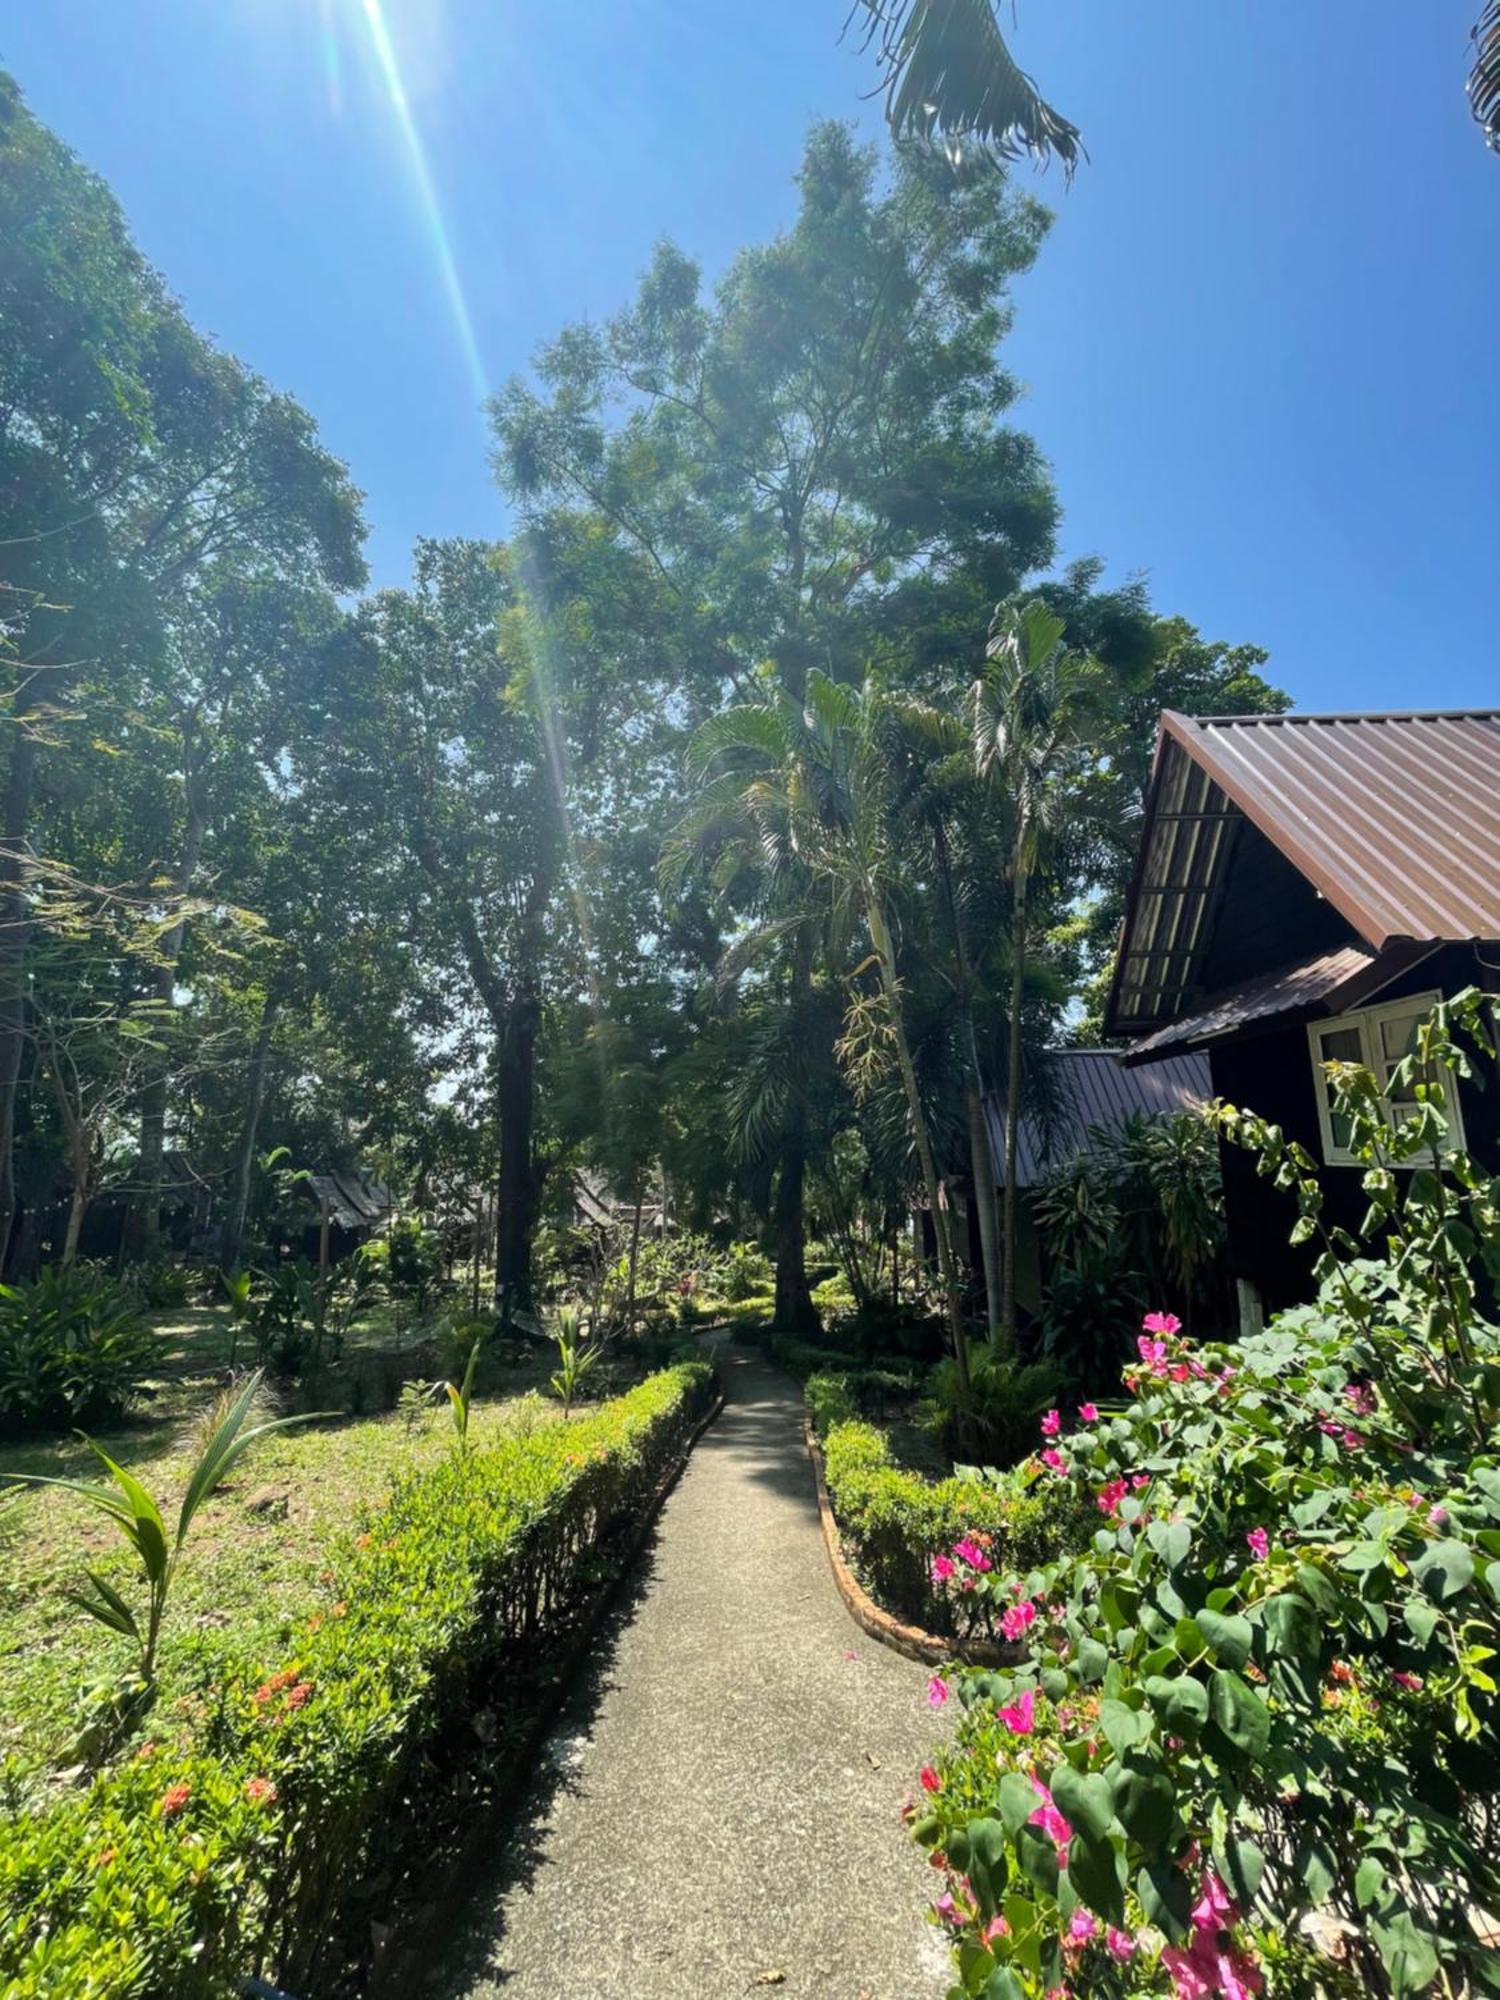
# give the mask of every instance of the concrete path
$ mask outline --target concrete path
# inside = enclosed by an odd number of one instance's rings
[[[560,1722],[529,1803],[446,1958],[439,1987],[457,2000],[716,2000],[765,1994],[792,2000],[936,2000],[951,1984],[945,1948],[923,1916],[936,1879],[899,1827],[899,1807],[941,1729],[925,1702],[926,1671],[870,1640],[850,1621],[832,1582],[801,1430],[801,1400],[787,1379],[729,1349],[722,1356],[729,1406],[703,1439],[665,1508],[633,1594],[604,1638],[595,1675]]]

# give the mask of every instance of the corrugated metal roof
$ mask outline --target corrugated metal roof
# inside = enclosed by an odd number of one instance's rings
[[[1093,1132],[1118,1130],[1133,1115],[1170,1116],[1202,1106],[1212,1094],[1207,1055],[1194,1052],[1164,1059],[1138,1069],[1125,1069],[1114,1051],[1063,1048],[1045,1052],[1045,1094],[1052,1102],[1046,1118],[1023,1113],[1017,1132],[1017,1187],[1032,1187],[1058,1167],[1093,1149]],[[1005,1096],[997,1091],[986,1099],[985,1112],[998,1186],[1005,1183]]]
[[[1167,712],[1162,726],[1377,951],[1396,937],[1430,942],[1500,939],[1500,709],[1424,713],[1195,719]]]
[[[1397,939],[1423,943],[1500,939],[1500,710],[1395,714],[1197,718],[1164,712],[1143,833],[1106,1018],[1110,1032],[1125,1033],[1172,1023],[1186,1007],[1200,1004],[1195,989],[1241,824],[1251,822],[1377,953]]]
[[[328,1203],[330,1220],[338,1227],[350,1231],[378,1226],[389,1216],[393,1205],[389,1190],[373,1176],[356,1172],[336,1171],[309,1173],[307,1184],[315,1201]]]

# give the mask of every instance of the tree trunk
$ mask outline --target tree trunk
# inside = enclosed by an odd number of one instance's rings
[[[88,1202],[88,1191],[86,1183],[75,1171],[64,1240],[60,1260],[63,1269],[72,1266],[76,1260],[81,1234],[82,1225]]]
[[[27,847],[37,745],[35,737],[26,726],[18,702],[12,721],[19,725],[12,746],[3,809],[3,849],[0,853],[0,1275],[5,1271],[16,1212],[15,1137],[17,1098],[27,1027],[27,960],[30,938],[23,857]]]
[[[817,1333],[822,1324],[807,1279],[805,1255],[806,1231],[805,1219],[806,1131],[805,1100],[795,1089],[789,1095],[786,1128],[783,1137],[773,1214],[776,1249],[775,1297],[773,1323],[779,1329],[802,1333]],[[812,987],[812,936],[810,926],[801,925],[794,954],[792,1000],[794,1015],[805,1011]]]
[[[169,1082],[164,1068],[146,1084],[142,1093],[137,1188],[127,1220],[126,1258],[148,1258],[156,1247],[159,1229]],[[182,847],[172,881],[172,893],[179,899],[187,896],[200,862],[205,828],[195,799],[193,753],[186,749],[184,786],[187,808]],[[177,970],[185,938],[186,918],[177,921],[163,936],[159,949],[160,960],[151,975],[151,997],[163,1006],[171,1006],[175,994]]]
[[[281,1003],[279,995],[272,993],[266,999],[249,1063],[245,1115],[236,1149],[232,1201],[221,1261],[225,1270],[233,1270],[238,1263],[243,1243],[251,1189],[253,1165],[269,1067],[269,1057]]]
[[[960,1387],[967,1396],[969,1377],[967,1342],[961,1292],[951,1234],[951,1216],[937,1170],[921,1096],[907,1038],[894,958],[894,949],[878,897],[867,889],[866,900],[869,925],[889,1009],[898,1061],[934,1229],[938,1261]]]
[[[643,1194],[639,1189],[634,1207],[628,1266],[626,1309],[626,1331],[633,1330],[635,1321],[635,1301],[643,1203]]]
[[[982,1101],[977,1091],[970,1087],[966,1096],[973,1196],[976,1206],[986,1304],[988,1336],[992,1344],[998,1341],[1002,1320],[1002,1307],[998,1204],[993,1161]]]
[[[499,1050],[498,1109],[500,1152],[499,1199],[496,1238],[496,1304],[502,1314],[533,1309],[531,1246],[539,1191],[533,1151],[535,1047],[541,1010],[534,990],[518,994],[508,1012]]]
[[[1014,1354],[1018,1330],[1017,1262],[1017,1192],[1016,1183],[1022,1071],[1022,1015],[1026,954],[1027,883],[1024,873],[1018,869],[1015,881],[1007,1083],[1004,1207],[1004,1307],[1002,1345]]]

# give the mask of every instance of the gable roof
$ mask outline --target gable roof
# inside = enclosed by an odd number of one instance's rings
[[[1052,1049],[1043,1053],[1045,1094],[1051,1102],[1045,1116],[1024,1111],[1017,1129],[1017,1187],[1037,1186],[1051,1171],[1096,1148],[1095,1133],[1117,1131],[1131,1116],[1170,1116],[1198,1108],[1212,1096],[1208,1057],[1198,1052],[1177,1055],[1141,1068],[1125,1069],[1114,1051],[1099,1049]],[[984,1107],[997,1186],[1003,1188],[1005,1177],[1006,1100],[1002,1091],[987,1096]]]
[[[1247,821],[1257,828],[1377,954],[1396,941],[1428,944],[1500,939],[1500,709],[1438,712],[1197,718],[1163,713],[1141,841],[1106,1018],[1111,1033],[1136,1033],[1171,1022],[1196,999],[1195,986],[1239,828]]]

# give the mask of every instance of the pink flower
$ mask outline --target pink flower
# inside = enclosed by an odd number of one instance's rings
[[[936,1900],[933,1907],[938,1916],[943,1920],[949,1922],[959,1922],[959,1917],[952,1893],[945,1893]]]
[[[935,1709],[944,1706],[949,1698],[950,1691],[947,1682],[939,1675],[934,1675],[929,1678],[928,1687],[928,1705]]]
[[[1238,1913],[1221,1879],[1211,1867],[1205,1871],[1202,1881],[1199,1900],[1192,1910],[1191,1920],[1196,1928],[1214,1930],[1225,1927],[1236,1919]]]
[[[1361,1434],[1352,1429],[1346,1428],[1341,1432],[1341,1441],[1346,1448],[1353,1450],[1363,1449],[1365,1441]]]
[[[1424,1685],[1423,1677],[1407,1671],[1399,1670],[1393,1670],[1391,1677],[1396,1684],[1409,1692],[1416,1693],[1421,1691]]]
[[[1016,1702],[999,1710],[999,1718],[1013,1735],[1027,1735],[1032,1732],[1034,1709],[1034,1691],[1028,1688],[1019,1695]]]
[[[935,1793],[941,1789],[941,1780],[932,1766],[923,1766],[920,1772],[919,1780],[923,1789],[929,1793]]]
[[[1067,1469],[1066,1462],[1061,1453],[1054,1448],[1047,1448],[1040,1453],[1040,1461],[1059,1476],[1065,1476]]]
[[[1010,1935],[1010,1928],[1005,1916],[996,1914],[985,1927],[982,1934],[984,1943],[989,1946],[999,1938]]]
[[[1182,1323],[1176,1315],[1168,1312],[1153,1312],[1144,1316],[1142,1325],[1145,1332],[1168,1337],[1174,1336],[1180,1332]]]
[[[1019,1639],[1024,1632],[1035,1620],[1036,1610],[1034,1603],[1028,1601],[1009,1607],[1001,1619],[1001,1628],[1004,1638],[1013,1642]]]
[[[1246,1953],[1221,1947],[1216,1932],[1197,1931],[1189,1948],[1167,1947],[1162,1951],[1162,1962],[1173,1979],[1176,2000],[1246,2000],[1263,1989],[1264,1980],[1254,1961]]]
[[[1085,1424],[1092,1424],[1098,1420],[1099,1413],[1096,1405],[1091,1402],[1085,1402],[1078,1407],[1078,1415],[1081,1422]]]
[[[1363,1416],[1373,1415],[1377,1407],[1374,1393],[1368,1385],[1350,1382],[1344,1389],[1345,1398],[1349,1401],[1356,1414]]]
[[[991,1561],[977,1542],[970,1538],[964,1538],[953,1544],[953,1556],[973,1570],[980,1573],[988,1572],[992,1567]]]
[[[1257,1527],[1247,1532],[1245,1539],[1256,1561],[1266,1561],[1269,1551],[1269,1539],[1267,1530],[1263,1527]]]
[[[1150,1368],[1154,1375],[1163,1375],[1166,1367],[1167,1348],[1164,1340],[1153,1340],[1142,1334],[1138,1339],[1137,1344],[1140,1357]]]
[[[1137,1947],[1134,1939],[1129,1933],[1112,1926],[1107,1930],[1106,1941],[1108,1952],[1119,1963],[1128,1962],[1133,1956]]]
[[[1116,1479],[1107,1483],[1096,1496],[1096,1504],[1103,1513],[1112,1518],[1118,1514],[1120,1502],[1125,1497],[1127,1490],[1126,1482],[1122,1479]]]
[[[1428,1509],[1428,1519],[1435,1526],[1441,1527],[1447,1524],[1450,1518],[1448,1511],[1440,1505],[1434,1504]]]
[[[1168,1371],[1170,1379],[1175,1383],[1182,1383],[1188,1380],[1191,1372],[1188,1363],[1179,1363],[1172,1365]]]
[[[1068,1845],[1071,1838],[1071,1826],[1054,1804],[1049,1788],[1032,1774],[1032,1786],[1042,1803],[1029,1817],[1029,1824],[1039,1826],[1055,1844],[1059,1866],[1066,1866]]]
[[[1094,1938],[1099,1928],[1097,1919],[1086,1910],[1080,1909],[1075,1911],[1070,1921],[1067,1934],[1069,1942],[1075,1945],[1086,1944]]]
[[[1061,1421],[1060,1412],[1054,1407],[1048,1411],[1041,1420],[1040,1428],[1045,1436],[1056,1437],[1061,1431]]]
[[[933,1583],[938,1586],[951,1579],[955,1572],[955,1564],[949,1556],[939,1555],[932,1560],[931,1571]]]
[[[1150,1475],[1143,1473],[1136,1473],[1131,1476],[1130,1484],[1133,1490],[1139,1491],[1149,1486],[1151,1482]]]

